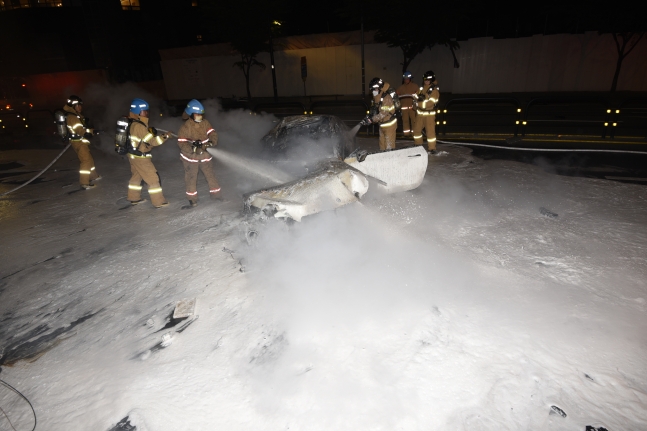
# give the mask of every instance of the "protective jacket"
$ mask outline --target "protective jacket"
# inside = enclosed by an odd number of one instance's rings
[[[76,153],[80,161],[79,178],[79,182],[82,187],[88,186],[93,181],[99,177],[95,167],[93,158],[90,151],[90,141],[84,137],[86,133],[92,134],[93,130],[86,127],[86,121],[84,116],[76,112],[74,108],[67,105],[63,109],[66,113],[66,120],[70,144]]]
[[[425,85],[420,88],[417,94],[421,100],[416,100],[417,108],[418,112],[422,111],[428,115],[432,114],[431,115],[435,114],[435,107],[439,100],[439,90],[437,86],[437,82],[435,82],[430,85]]]
[[[218,139],[217,133],[207,120],[203,120],[200,122],[196,122],[191,119],[187,119],[181,127],[178,133],[178,144],[180,148],[182,159],[190,161],[196,160],[201,161],[211,160],[211,155],[205,150],[208,147],[217,145]],[[196,141],[203,143],[201,148],[197,148],[192,144]]]
[[[92,133],[91,129],[86,128],[85,120],[84,116],[76,112],[74,108],[66,105],[62,108],[68,114],[66,118],[67,122],[67,126],[70,138],[70,141],[75,141],[80,142],[86,144],[90,144],[89,140],[85,139],[84,136],[85,133]]]
[[[402,110],[412,109],[413,103],[413,98],[417,95],[418,91],[418,86],[414,83],[410,81],[408,84],[402,84],[396,91],[396,92],[400,98],[401,102]]]
[[[373,102],[377,107],[379,111],[370,119],[374,123],[384,124],[390,122],[394,119],[397,124],[397,118],[393,118],[395,112],[395,108],[394,104],[393,99],[390,95],[385,92],[390,88],[389,84],[385,82],[381,93],[374,97]]]
[[[162,206],[167,203],[162,190],[159,176],[152,162],[150,151],[153,147],[161,145],[169,137],[156,136],[148,129],[148,118],[130,112],[128,116],[134,120],[130,126],[130,144],[133,148],[143,153],[141,156],[129,153],[128,155],[132,174],[131,178],[129,182],[127,199],[132,202],[137,202],[141,199],[142,179],[148,186],[148,192],[151,199],[151,203],[156,207]]]
[[[129,158],[149,158],[153,156],[150,153],[151,149],[156,146],[162,145],[168,137],[164,138],[161,136],[156,136],[151,132],[149,131],[148,124],[149,119],[130,112],[129,117],[135,120],[132,123],[130,127],[130,135],[132,148],[146,154],[139,156],[133,154],[129,154]]]
[[[435,109],[439,99],[439,92],[436,80],[429,86],[422,86],[417,94],[421,96],[417,102],[416,117],[413,133],[414,143],[422,146],[423,140],[422,130],[425,129],[428,148],[430,150],[436,150],[436,137],[435,130],[436,124]]]

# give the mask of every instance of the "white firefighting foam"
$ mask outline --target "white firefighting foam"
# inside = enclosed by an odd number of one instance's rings
[[[445,147],[446,157],[432,157],[424,182],[417,190],[373,199],[303,219],[303,223],[289,227],[278,222],[249,227],[240,215],[241,195],[251,183],[231,166],[215,165],[225,201],[202,201],[194,210],[182,211],[184,187],[182,166],[168,145],[168,157],[154,158],[170,207],[157,210],[146,204],[122,210],[129,175],[128,162],[98,153],[95,161],[104,178],[94,190],[74,192],[78,163],[74,154],[68,152],[40,184],[29,185],[0,202],[0,230],[3,240],[0,289],[3,343],[41,325],[59,329],[90,313],[97,313],[36,358],[2,367],[0,377],[22,391],[34,405],[41,429],[106,430],[127,415],[138,430],[159,431],[185,429],[330,429],[583,430],[587,424],[612,430],[647,428],[646,300],[647,194],[643,186],[585,178],[554,176],[532,166],[509,161],[485,161],[471,157],[468,149]],[[242,132],[268,119],[214,113],[212,122],[220,134],[222,148],[233,151],[244,144]],[[162,350],[153,349],[172,328],[162,330],[176,300],[196,297],[198,319]],[[0,405],[18,429],[31,429],[31,417],[20,398],[0,387]],[[21,161],[29,172],[51,159],[56,151],[0,151],[0,162]],[[241,231],[256,229],[259,238],[251,247],[241,240]],[[568,414],[565,418],[550,413],[553,404]],[[550,219],[538,211],[543,206],[559,216]],[[206,184],[199,178],[198,192],[206,195]]]

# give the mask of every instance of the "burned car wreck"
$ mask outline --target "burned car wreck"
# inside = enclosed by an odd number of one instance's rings
[[[283,158],[293,164],[307,158],[310,166],[293,180],[286,183],[275,185],[245,194],[243,198],[245,211],[271,217],[299,221],[305,216],[340,207],[359,200],[368,192],[371,182],[380,192],[389,193],[414,189],[421,184],[427,168],[428,158],[423,146],[410,147],[392,151],[371,153],[358,149],[354,134],[339,118],[327,115],[315,116],[296,116],[283,118],[262,140],[265,156],[273,160]]]
[[[261,144],[266,156],[271,159],[293,157],[298,156],[332,157],[342,160],[350,155],[356,148],[356,142],[349,129],[340,118],[330,115],[316,115],[312,116],[300,115],[284,118],[262,138]],[[303,154],[307,152],[312,154]]]

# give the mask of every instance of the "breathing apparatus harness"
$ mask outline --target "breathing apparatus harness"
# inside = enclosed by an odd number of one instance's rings
[[[371,118],[379,113],[384,101],[385,95],[390,95],[393,101],[394,111],[389,121],[393,120],[395,118],[401,118],[402,113],[401,108],[401,102],[396,90],[391,87],[390,86],[387,90],[381,93],[380,101],[377,103],[373,100],[367,118]],[[370,125],[370,121],[365,123]]]
[[[421,102],[426,100],[427,96],[432,94],[431,93],[435,90],[439,90],[439,86],[436,84],[431,83],[430,88],[426,91],[426,95],[424,91],[423,93],[424,86],[420,88],[419,92],[417,94],[417,102]],[[432,109],[434,111],[438,103],[436,100]]]
[[[84,136],[75,134],[69,130],[67,122],[67,117],[71,115],[72,116],[76,116],[80,121],[86,129],[86,121],[84,118],[77,114],[65,111],[66,110],[59,109],[54,112],[54,121],[56,125],[57,133],[61,138],[63,142],[67,143],[71,140],[81,140]]]
[[[120,155],[131,154],[136,156],[145,157],[146,154],[138,150],[138,147],[133,147],[130,132],[131,125],[136,122],[146,127],[148,126],[140,120],[129,117],[123,116],[118,119],[115,137],[115,152]],[[156,129],[151,128],[151,132]]]
[[[399,97],[396,91],[393,87],[389,87],[386,91],[382,93],[379,106],[382,106],[385,95],[391,95],[395,109],[391,119],[396,118],[401,118],[402,113],[401,110],[401,102]]]

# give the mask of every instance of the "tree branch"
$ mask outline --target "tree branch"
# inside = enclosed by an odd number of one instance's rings
[[[642,31],[636,40],[636,42],[632,45],[624,56],[626,57],[635,47],[640,41],[644,35],[646,33]]]

